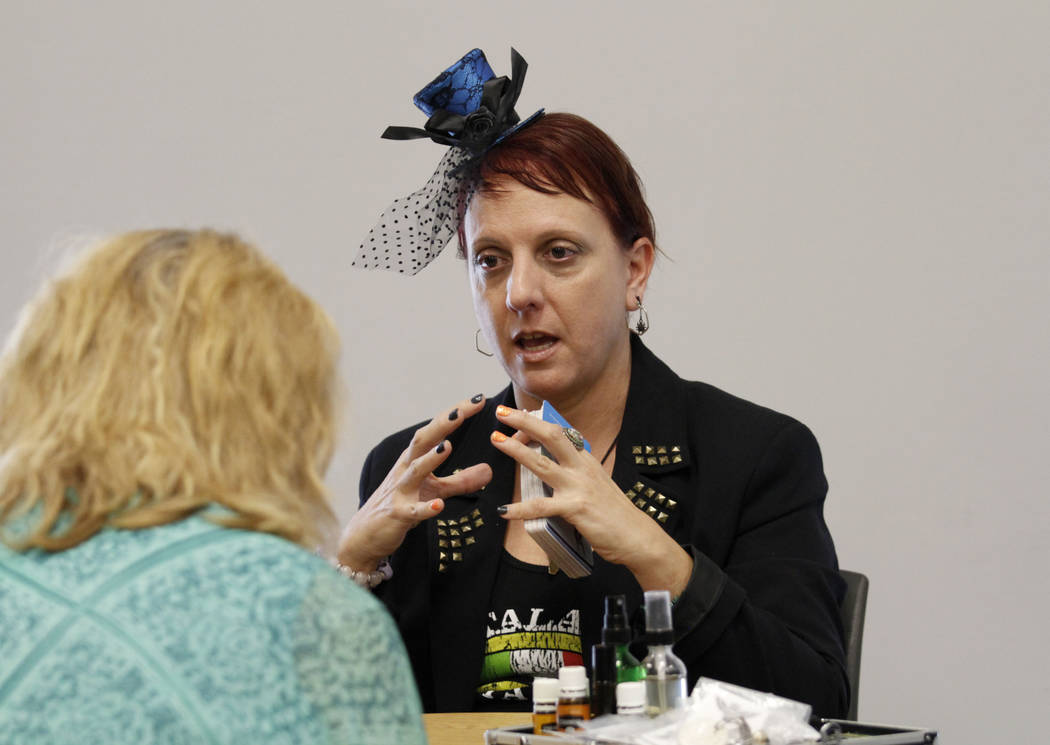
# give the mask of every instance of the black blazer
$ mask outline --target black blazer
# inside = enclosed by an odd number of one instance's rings
[[[811,432],[796,420],[732,396],[707,384],[681,380],[633,335],[631,379],[612,478],[631,500],[693,554],[694,570],[689,585],[674,607],[675,650],[688,667],[690,688],[701,674],[809,703],[822,716],[844,716],[849,697],[839,605],[844,593],[833,544],[822,514],[827,487],[818,446]],[[487,607],[503,542],[505,523],[495,509],[512,498],[515,463],[490,445],[492,429],[511,432],[497,421],[493,410],[500,403],[515,405],[509,386],[451,436],[452,454],[437,473],[443,475],[484,460],[493,468],[493,481],[481,492],[448,499],[443,514],[412,529],[391,559],[395,577],[377,588],[403,634],[426,712],[471,710],[482,665]],[[600,640],[602,596],[624,592],[632,609],[642,604],[642,591],[626,568],[597,558],[593,574],[579,581],[583,649]],[[362,503],[372,495],[419,425],[387,437],[369,454],[359,483]]]

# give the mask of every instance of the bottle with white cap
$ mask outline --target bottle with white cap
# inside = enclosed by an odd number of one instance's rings
[[[590,708],[588,678],[585,666],[566,666],[559,669],[560,692],[558,701],[557,716],[557,726],[560,731],[571,731],[582,728],[582,724],[590,718]]]
[[[649,651],[642,664],[645,670],[647,699],[647,714],[654,716],[685,705],[687,694],[687,672],[684,663],[672,652],[673,634],[670,594],[667,590],[645,591],[646,625],[646,635]]]
[[[617,684],[616,690],[617,714],[623,716],[644,717],[646,712],[646,690],[644,681],[630,681]]]
[[[535,734],[544,734],[557,728],[557,709],[560,692],[560,683],[558,679],[552,678],[539,677],[534,679],[532,685],[533,707],[533,725]]]

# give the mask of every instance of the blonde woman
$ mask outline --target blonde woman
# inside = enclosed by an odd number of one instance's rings
[[[418,698],[402,643],[391,620],[374,597],[334,571],[311,551],[327,539],[332,520],[322,479],[332,449],[335,413],[337,337],[327,315],[254,248],[233,236],[207,231],[152,231],[124,234],[93,249],[31,302],[0,360],[0,693],[0,732],[5,742],[45,743],[424,742]]]

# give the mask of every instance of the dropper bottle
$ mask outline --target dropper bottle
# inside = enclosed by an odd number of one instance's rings
[[[564,666],[559,669],[560,691],[557,708],[557,728],[561,731],[573,731],[582,728],[582,724],[591,718],[589,695],[589,688],[586,668],[582,666]]]
[[[645,669],[630,652],[631,630],[628,620],[625,595],[612,595],[604,597],[604,609],[602,635],[602,643],[614,645],[616,652],[616,675],[617,683],[645,680]]]
[[[533,680],[532,690],[533,694],[533,718],[534,734],[547,734],[557,728],[557,708],[560,691],[560,683],[558,679],[542,677],[538,677]]]
[[[617,709],[617,714],[621,716],[645,717],[646,699],[645,683],[641,681],[628,681],[617,685],[616,691]]]
[[[667,590],[645,591],[646,627],[646,638],[649,645],[648,654],[642,663],[645,671],[646,691],[646,714],[654,716],[685,705],[687,694],[687,672],[684,663],[672,652],[673,634],[670,594]]]

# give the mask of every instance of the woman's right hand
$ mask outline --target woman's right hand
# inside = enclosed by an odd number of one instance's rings
[[[432,473],[451,454],[451,444],[445,439],[465,421],[483,408],[485,398],[479,394],[439,413],[427,424],[416,431],[411,441],[378,488],[350,519],[341,536],[337,556],[342,565],[361,571],[373,571],[381,560],[387,557],[401,545],[408,531],[420,522],[440,514],[444,507],[444,498],[479,490],[492,479],[491,467],[484,463],[476,464],[447,477],[437,477]]]

